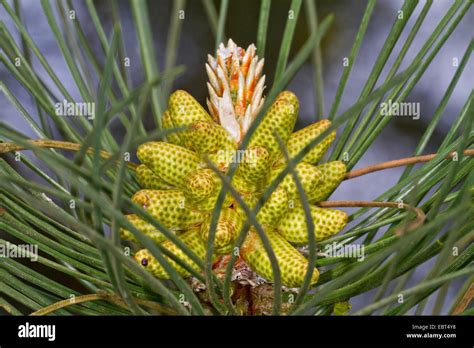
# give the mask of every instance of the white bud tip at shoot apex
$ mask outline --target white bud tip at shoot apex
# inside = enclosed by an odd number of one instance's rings
[[[237,142],[240,142],[263,105],[264,99],[263,94],[265,79],[265,75],[262,76],[264,62],[263,58],[259,60],[256,54],[257,49],[254,44],[250,44],[246,50],[236,45],[230,38],[226,46],[220,44],[215,58],[209,55],[206,65],[206,70],[209,80],[207,84],[209,92],[207,103],[210,112],[215,121],[221,124]]]

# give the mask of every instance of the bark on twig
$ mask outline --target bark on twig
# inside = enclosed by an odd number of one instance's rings
[[[419,156],[410,157],[384,162],[372,165],[359,169],[348,172],[345,177],[345,180],[350,179],[367,174],[377,171],[403,166],[410,165],[418,163],[427,162],[434,158],[439,154],[431,154]],[[468,149],[463,152],[463,155],[470,156],[474,155],[474,149]],[[447,159],[451,158],[457,153],[453,152],[448,155]]]
[[[109,293],[100,289],[97,293],[78,296],[72,299],[67,299],[59,301],[48,306],[40,309],[30,314],[32,316],[41,316],[46,315],[55,311],[72,305],[79,304],[85,302],[103,300],[110,302],[123,308],[128,309],[127,305],[117,294]],[[169,315],[175,315],[177,314],[174,310],[159,303],[136,298],[133,300],[138,304],[155,310],[161,313]]]

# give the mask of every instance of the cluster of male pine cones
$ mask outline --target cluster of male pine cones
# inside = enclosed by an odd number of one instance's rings
[[[168,108],[163,115],[163,129],[185,127],[184,131],[171,133],[165,141],[146,142],[138,147],[137,155],[142,164],[136,169],[136,177],[142,189],[132,197],[133,201],[145,209],[165,226],[176,233],[179,238],[203,260],[205,255],[212,213],[222,186],[221,180],[207,164],[205,156],[224,174],[232,161],[238,161],[238,166],[232,181],[233,186],[250,208],[254,207],[264,191],[286,166],[286,161],[275,135],[275,131],[285,144],[290,158],[294,156],[310,142],[330,126],[329,120],[322,120],[293,133],[298,114],[299,101],[290,91],[281,92],[255,131],[245,152],[237,156],[237,148],[262,106],[265,75],[262,76],[263,58],[259,61],[254,44],[244,50],[230,40],[226,46],[220,45],[216,58],[209,56],[207,65],[209,97],[207,101],[209,113],[189,94],[182,90],[175,91],[169,98]],[[298,189],[292,175],[288,173],[256,215],[270,242],[279,264],[283,286],[295,288],[301,287],[309,264],[297,248],[308,244],[308,233],[304,210],[299,199]],[[296,167],[296,172],[310,203],[316,241],[321,241],[341,231],[347,223],[348,215],[342,211],[318,207],[315,203],[326,199],[344,178],[346,171],[345,163],[338,161],[317,164],[335,138],[334,131],[312,149]],[[239,203],[228,193],[219,216],[215,238],[215,250],[216,262],[232,252],[234,243],[247,218]],[[267,282],[273,282],[271,262],[255,229],[252,226],[239,252],[239,260]],[[194,269],[199,269],[194,262],[152,225],[135,215],[126,215],[133,225]],[[169,275],[158,261],[144,248],[133,255],[139,263],[157,277],[167,279]],[[168,258],[171,265],[184,277],[191,276],[187,270]],[[136,240],[130,231],[121,229],[121,237],[125,240]],[[319,272],[314,268],[311,284],[318,282]]]

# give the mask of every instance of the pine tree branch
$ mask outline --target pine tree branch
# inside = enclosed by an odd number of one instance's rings
[[[34,146],[45,148],[53,148],[66,150],[77,151],[81,149],[82,145],[77,143],[62,141],[52,140],[40,139],[38,140],[28,140],[28,142]],[[0,154],[4,153],[20,151],[28,149],[23,146],[10,142],[4,142],[0,144]],[[100,156],[105,159],[108,159],[113,156],[108,152],[102,150],[100,152]],[[138,165],[132,162],[127,162],[127,164],[130,168],[135,169]],[[86,151],[90,154],[94,151],[90,148]]]
[[[408,165],[430,161],[438,155],[437,153],[425,155],[410,157],[384,162],[376,164],[349,172],[345,175],[345,180],[350,179],[357,177],[377,171]],[[470,156],[474,155],[474,149],[467,149],[462,153],[467,156]],[[453,158],[456,154],[456,152],[452,152],[446,159]]]
[[[127,305],[117,294],[113,294],[102,290],[100,290],[94,294],[89,294],[75,297],[72,299],[67,299],[56,302],[46,307],[40,309],[30,314],[32,316],[43,316],[65,307],[85,302],[92,301],[104,300],[110,302],[123,308],[128,309]],[[156,302],[144,300],[138,298],[134,298],[135,302],[140,305],[153,309],[161,313],[169,315],[176,315],[177,313],[172,309]]]
[[[350,179],[382,170],[419,163],[428,162],[434,158],[439,154],[435,153],[425,155],[409,157],[379,163],[362,168],[346,173],[344,181]],[[63,141],[49,140],[39,139],[41,140],[28,140],[32,145],[45,148],[52,148],[75,151],[80,151],[81,145],[76,143]],[[0,143],[0,154],[10,152],[26,150],[26,148],[11,142]],[[467,149],[462,153],[466,156],[474,156],[474,149]],[[100,156],[105,159],[109,159],[112,155],[105,151],[101,151]],[[131,169],[135,169],[139,165],[129,161],[127,164]],[[454,157],[457,152],[452,152],[445,158],[448,159]],[[90,148],[87,153],[93,153]]]
[[[413,207],[407,204],[400,202],[386,202],[364,201],[323,201],[316,204],[322,207],[383,207],[403,209],[410,210],[416,214],[416,218],[407,225],[397,228],[394,232],[395,235],[401,236],[404,232],[413,230],[417,228],[422,225],[426,218],[425,213],[421,209],[417,207]]]
[[[462,313],[469,305],[470,304],[474,297],[474,284],[471,284],[469,288],[465,293],[462,298],[459,302],[454,310],[453,310],[452,314],[454,315],[458,315]]]

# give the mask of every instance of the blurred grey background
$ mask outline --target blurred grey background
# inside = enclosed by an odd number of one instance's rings
[[[471,8],[431,64],[407,100],[419,102],[421,106],[421,117],[417,121],[406,118],[394,118],[363,157],[356,167],[408,156],[412,154],[456,70],[452,63],[454,57],[460,61],[472,37],[474,20],[474,14]],[[342,58],[348,56],[367,2],[345,0],[325,1],[316,1],[319,21],[332,12],[336,17],[322,44],[323,68],[326,114],[330,109],[343,68]],[[187,0],[184,19],[176,64],[186,66],[186,72],[176,80],[173,89],[186,89],[204,105],[207,94],[204,64],[208,53],[213,53],[215,40],[200,0]],[[338,113],[347,109],[356,101],[392,26],[398,11],[404,2],[400,0],[378,0],[357,60],[351,74]],[[80,101],[79,94],[44,15],[39,0],[21,0],[23,20],[36,43],[69,91]],[[257,26],[260,2],[252,0],[231,0],[225,33],[243,48],[256,41]],[[335,200],[344,199],[372,200],[396,183],[404,168],[397,168],[357,178],[342,184],[331,198]],[[271,86],[280,44],[290,5],[289,0],[273,0],[268,31],[264,72],[267,76],[267,86]],[[435,152],[473,87],[472,80],[474,69],[471,59],[452,96],[425,153]],[[298,128],[311,123],[315,114],[313,83],[313,68],[309,59],[287,88],[300,98],[300,116]],[[166,42],[172,5],[171,0],[155,0],[148,2],[156,53],[160,69],[164,68]],[[140,62],[138,45],[128,1],[118,1],[127,53],[131,60],[130,75],[135,86],[143,80],[143,70]],[[415,56],[453,1],[434,1],[430,11],[407,55],[401,67],[402,71]],[[36,137],[14,107],[1,93],[0,98],[0,120],[31,136]],[[102,60],[100,47],[93,25],[85,7],[85,1],[73,0],[73,4],[88,38]],[[4,68],[0,65],[0,79],[11,88],[27,110],[36,115],[35,108],[31,98]],[[292,55],[302,46],[308,36],[304,4],[300,13],[292,48]],[[391,66],[417,16],[425,2],[421,0],[386,65]],[[106,30],[110,34],[112,19],[108,1],[99,0],[95,2]],[[375,291],[351,299],[354,310],[371,302]],[[1,6],[0,18],[19,42],[19,35],[5,11]],[[425,276],[426,267],[420,267],[407,285],[412,287]],[[113,133],[119,140],[124,131],[118,124],[114,124]],[[455,282],[450,288],[445,310],[458,287]],[[35,61],[36,66],[48,82],[46,75]],[[384,79],[389,69],[384,69],[380,82]],[[425,313],[429,313],[433,304],[431,300]],[[148,129],[152,129],[151,117],[148,117]]]

